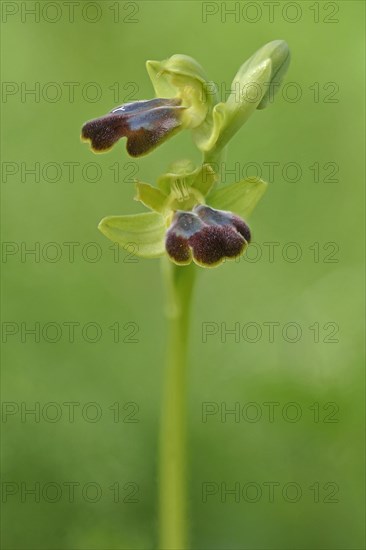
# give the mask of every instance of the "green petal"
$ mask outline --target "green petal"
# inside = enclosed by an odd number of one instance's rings
[[[208,198],[208,204],[214,208],[222,210],[230,211],[245,219],[249,216],[254,209],[256,205],[263,195],[267,187],[267,183],[260,179],[253,177],[227,186],[214,191]]]
[[[137,182],[136,187],[137,193],[135,197],[135,200],[142,202],[146,207],[157,212],[162,213],[164,212],[167,199],[167,196],[159,189],[146,183],[141,182]]]
[[[203,84],[207,83],[207,78],[202,67],[196,60],[189,56],[182,54],[176,54],[161,62],[149,60],[146,63],[146,67],[156,93],[158,97],[169,97],[169,92],[173,98],[177,91],[177,86],[174,77],[186,77],[184,78],[195,80]],[[180,83],[178,80],[178,86]]]
[[[199,128],[211,111],[213,106],[217,101],[215,84],[207,80],[207,78],[202,68],[196,60],[189,56],[181,54],[176,54],[169,58],[160,62],[150,60],[146,62],[146,67],[154,88],[157,97],[172,98],[179,97],[182,101],[182,105],[186,107],[186,111],[182,114],[183,124],[188,128]]]
[[[166,226],[163,218],[159,213],[152,212],[133,215],[115,216],[108,216],[100,221],[98,228],[101,232],[112,241],[117,243],[124,248],[129,245],[134,247],[134,253],[138,256],[146,258],[155,258],[161,256],[165,253],[165,238]]]

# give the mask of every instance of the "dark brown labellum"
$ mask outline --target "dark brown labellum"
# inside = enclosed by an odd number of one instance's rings
[[[144,100],[125,104],[115,109],[106,115],[85,123],[82,128],[82,139],[90,141],[92,149],[96,152],[108,151],[121,137],[127,137],[127,150],[130,155],[136,157],[146,154],[178,131],[181,126],[182,113],[185,108],[180,105],[181,101],[177,99],[164,99],[159,98],[151,100]]]
[[[235,258],[241,255],[250,241],[250,230],[246,223],[239,217],[230,212],[216,210],[202,204],[194,208],[192,212],[177,211],[174,216],[173,221],[167,233],[166,240],[166,249],[169,256],[175,263],[183,265],[191,262],[192,258],[198,264],[204,266],[217,266],[226,259]]]

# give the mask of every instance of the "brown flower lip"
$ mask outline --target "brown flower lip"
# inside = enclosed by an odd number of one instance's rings
[[[182,123],[182,115],[185,107],[181,106],[181,99],[169,99],[157,98],[152,100],[143,100],[125,104],[114,109],[106,115],[87,122],[83,125],[81,136],[82,140],[90,141],[92,150],[96,152],[105,152],[112,148],[115,143],[123,137],[127,137],[127,152],[134,157],[145,155],[180,130]]]
[[[244,221],[233,213],[214,209],[204,205],[200,205],[194,208],[192,212],[178,211],[174,214],[173,221],[166,235],[166,250],[170,258],[179,265],[188,265],[193,259],[198,265],[210,267],[219,265],[226,259],[232,259],[241,255],[251,240],[250,229]]]

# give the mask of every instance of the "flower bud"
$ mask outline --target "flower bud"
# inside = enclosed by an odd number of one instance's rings
[[[257,109],[261,109],[265,108],[270,100],[272,100],[279,88],[283,78],[288,68],[290,61],[290,52],[287,43],[282,40],[276,40],[267,44],[261,48],[244,64],[243,68],[247,65],[246,71],[250,71],[251,67],[259,66],[262,63],[267,63],[268,59],[270,62],[270,69],[269,82],[263,84],[267,88],[260,102],[257,107]]]
[[[226,102],[217,103],[213,108],[212,115],[213,121],[209,133],[198,135],[196,142],[199,148],[205,152],[214,151],[221,151],[227,144],[232,137],[241,127],[255,110],[265,108],[276,92],[288,67],[290,60],[289,46],[283,40],[277,40],[269,43],[261,48],[241,66],[234,78],[231,87],[231,93]]]

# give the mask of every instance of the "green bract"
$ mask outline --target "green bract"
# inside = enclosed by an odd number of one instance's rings
[[[203,258],[208,258],[212,265],[218,265],[224,257],[234,257],[236,250],[243,251],[250,240],[250,231],[242,217],[249,216],[266,189],[266,183],[257,178],[251,178],[219,188],[219,176],[215,170],[221,155],[231,139],[255,110],[264,108],[271,103],[289,65],[290,55],[286,42],[277,39],[262,47],[240,67],[231,84],[231,92],[226,102],[218,102],[215,84],[207,78],[201,66],[191,56],[175,55],[164,61],[147,61],[146,66],[154,88],[157,98],[125,104],[113,110],[107,115],[90,121],[83,126],[82,137],[90,141],[95,152],[108,150],[122,137],[127,137],[127,152],[134,157],[149,154],[154,148],[184,129],[191,129],[194,142],[203,154],[203,164],[195,168],[190,161],[176,161],[158,180],[156,186],[143,182],[136,182],[136,199],[152,212],[143,214],[105,217],[98,227],[108,238],[124,247],[133,244],[136,255],[147,258],[155,258],[165,254],[167,234],[176,263],[186,264],[192,259],[200,265],[205,265]],[[209,249],[210,243],[218,248],[211,254]],[[224,252],[220,256],[220,246]]]

